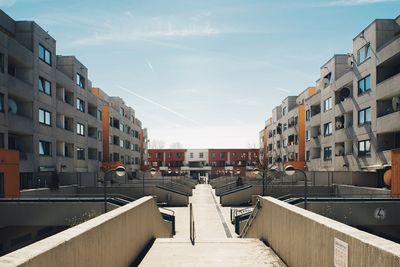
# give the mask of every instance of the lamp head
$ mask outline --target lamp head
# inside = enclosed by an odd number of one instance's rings
[[[171,171],[173,170],[169,169],[167,170],[168,174],[171,174],[173,172]]]
[[[290,176],[294,174],[296,170],[296,168],[294,166],[288,165],[285,167],[285,173]]]
[[[121,177],[125,175],[126,174],[126,170],[124,166],[119,166],[115,168],[114,171],[115,172],[117,176]]]
[[[153,176],[154,174],[155,176],[156,170],[155,168],[151,168],[150,170],[150,174]]]

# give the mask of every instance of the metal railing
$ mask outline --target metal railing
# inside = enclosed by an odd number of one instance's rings
[[[193,246],[195,243],[195,236],[196,238],[195,231],[195,224],[194,220],[193,211],[192,203],[189,204],[190,212],[190,240]]]
[[[241,238],[245,237],[252,224],[253,221],[257,215],[258,212],[261,207],[261,203],[260,200],[258,200],[253,210],[242,231],[239,236]]]

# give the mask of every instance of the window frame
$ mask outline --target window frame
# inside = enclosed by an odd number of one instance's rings
[[[324,106],[324,112],[326,112],[332,109],[333,108],[332,103],[332,97],[328,97],[330,98],[325,99],[323,104]]]
[[[52,96],[52,83],[48,80],[41,76],[40,75],[38,79],[39,83],[39,89],[38,87],[39,92],[41,92],[49,96]],[[46,92],[46,88],[42,89],[43,83],[46,84],[46,81],[49,86],[49,92]]]
[[[371,112],[371,107],[367,107],[367,108],[362,109],[358,111],[358,126],[362,126],[367,124],[371,124],[372,119]],[[363,122],[360,122],[360,114],[362,113]],[[368,119],[367,116],[367,112],[365,111],[369,110],[369,120],[366,119]]]
[[[77,160],[85,160],[86,158],[85,152],[85,148],[77,147],[76,146]],[[82,153],[84,154],[79,154]],[[79,156],[81,155],[82,157]]]
[[[40,43],[39,44],[38,55],[39,59],[47,64],[47,65],[52,66],[52,55],[51,51],[46,48],[45,46]],[[41,48],[43,51],[43,59],[41,56]],[[47,55],[46,53],[47,51]]]
[[[332,146],[326,146],[328,147],[324,147],[323,151],[324,159],[323,157],[324,161],[327,161],[332,160]],[[327,156],[326,152],[329,151],[329,155]]]
[[[366,157],[371,156],[371,140],[369,139],[364,139],[366,140],[362,140],[358,141],[357,147],[358,151],[358,154],[356,154],[360,157]],[[364,144],[364,150],[361,151],[360,149],[360,145],[363,144]],[[367,145],[367,141],[369,144],[369,148],[370,149],[366,150]]]
[[[332,122],[327,122],[329,123],[326,123],[323,125],[324,129],[323,128],[324,137],[329,136],[330,136],[334,133],[333,132]],[[328,129],[330,128],[330,132],[328,133],[326,133],[327,128]],[[327,127],[328,126],[329,126],[331,127]]]
[[[39,124],[44,125],[50,127],[52,127],[52,114],[51,112],[41,108],[39,108],[38,118]],[[43,117],[44,121],[41,121],[41,117],[40,113],[43,112]],[[47,122],[47,118],[51,119],[49,120],[51,121]],[[49,117],[48,117],[45,115],[49,115]]]
[[[85,101],[79,98],[76,98],[76,109],[81,112],[84,113],[86,112],[86,105]],[[82,109],[80,108],[81,106],[82,108]]]
[[[359,96],[363,95],[371,91],[372,90],[371,85],[371,74],[369,74],[358,80],[357,85],[358,93],[358,97]],[[370,88],[366,89],[367,81],[367,79],[369,79],[369,87]],[[363,86],[363,88],[364,89],[360,90],[360,86],[361,82]]]
[[[85,77],[79,73],[77,71],[76,75],[77,73],[76,77],[77,81],[76,79],[76,84],[79,88],[84,89],[85,89]]]
[[[77,122],[76,125],[76,131],[77,135],[84,136],[85,136],[85,125],[81,123]]]
[[[357,65],[359,65],[361,64],[370,58],[371,58],[372,49],[371,47],[371,43],[367,43],[357,51]],[[362,52],[363,56],[362,60],[360,60],[360,56]]]
[[[39,146],[38,152],[40,157],[51,157],[52,155],[52,142],[41,140],[40,139],[38,144]],[[48,147],[44,146],[42,147],[43,151],[43,155],[41,152],[41,144],[46,145],[48,145]],[[44,148],[48,148],[48,154],[45,153],[46,149]]]

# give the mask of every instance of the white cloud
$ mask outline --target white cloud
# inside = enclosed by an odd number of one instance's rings
[[[0,0],[0,7],[9,7],[15,4],[16,2],[16,0]]]
[[[381,3],[390,2],[398,2],[398,0],[336,0],[328,3],[328,6],[354,6],[365,5]]]

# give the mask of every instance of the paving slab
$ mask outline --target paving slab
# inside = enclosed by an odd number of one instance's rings
[[[183,239],[174,238],[170,239],[157,239],[139,266],[231,266],[270,266],[279,267],[286,266],[272,250],[263,243],[257,239],[249,239],[227,238],[196,241],[195,245],[192,245],[189,240]]]

